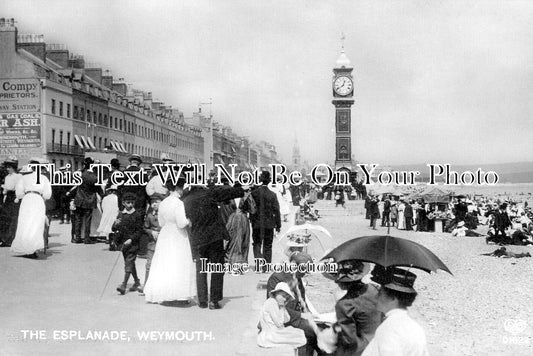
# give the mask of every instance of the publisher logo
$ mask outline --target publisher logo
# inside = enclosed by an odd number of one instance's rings
[[[530,341],[530,336],[524,332],[528,329],[528,325],[526,321],[521,319],[506,319],[503,326],[505,331],[512,335],[508,336],[503,336],[502,340],[504,344],[523,345],[529,345]]]

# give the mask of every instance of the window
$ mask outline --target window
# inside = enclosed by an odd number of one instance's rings
[[[79,110],[80,117],[81,118],[79,119],[84,121],[85,120],[84,115],[84,110],[81,106],[80,108],[80,112]]]
[[[87,110],[87,118],[86,116],[87,122],[91,122],[91,111],[89,110]]]
[[[67,139],[66,144],[69,145],[70,145],[70,139],[71,133],[69,132],[67,132]]]
[[[53,146],[55,142],[55,129],[52,129],[51,140]]]
[[[67,104],[67,109],[66,114],[67,118],[71,118],[70,117],[71,104]]]
[[[78,119],[78,107],[76,106],[74,106],[73,117],[74,119]]]
[[[103,125],[107,127],[108,123],[108,120],[107,115],[104,115],[104,121]]]
[[[60,167],[63,167],[64,165],[64,160],[60,160]]]
[[[116,130],[118,127],[118,119],[116,116],[114,119],[114,126]]]
[[[102,118],[102,114],[100,113],[99,112],[98,119],[98,124],[101,125],[103,124]]]
[[[107,138],[104,138],[104,148],[108,147],[107,146]]]
[[[96,125],[97,121],[97,112],[95,111],[93,111],[93,121]]]
[[[99,137],[98,142],[98,148],[101,149],[102,149],[102,137]]]
[[[119,123],[120,121],[119,130],[121,130],[122,132],[123,126],[123,121],[121,118],[120,120]]]
[[[59,143],[61,147],[63,144],[63,132],[64,131],[60,130],[59,137]]]
[[[63,102],[60,101],[59,104],[59,116],[63,116]]]
[[[54,114],[55,114],[56,110],[56,101],[57,100],[53,99],[51,101],[51,113]]]

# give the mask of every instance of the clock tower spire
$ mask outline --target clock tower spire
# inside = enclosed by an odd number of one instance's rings
[[[354,171],[352,159],[351,140],[351,107],[354,103],[353,95],[354,91],[353,78],[352,74],[353,68],[351,62],[345,54],[344,45],[345,36],[342,33],[341,42],[342,40],[341,52],[333,69],[332,90],[333,99],[332,103],[335,107],[335,133],[336,137],[335,148],[335,168],[338,170],[345,170],[350,172]]]

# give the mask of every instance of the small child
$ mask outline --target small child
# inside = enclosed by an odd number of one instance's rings
[[[157,238],[161,229],[158,219],[158,208],[160,203],[164,198],[164,196],[158,193],[154,193],[150,198],[151,205],[150,206],[150,210],[147,214],[145,218],[144,225],[144,232],[148,235],[147,254],[146,268],[145,277],[145,281],[144,285],[146,285],[148,278],[152,260],[155,250],[156,246]],[[140,288],[137,290],[142,293],[144,291]]]
[[[294,296],[288,284],[284,282],[279,282],[274,289],[270,293],[270,297],[264,303],[261,310],[260,323],[260,332],[257,339],[258,345],[262,347],[272,347],[288,345],[292,346],[296,348],[305,345],[307,341],[303,330],[295,328],[291,326],[284,326],[291,319],[285,307],[286,303]]]
[[[140,283],[135,266],[135,262],[139,245],[140,236],[143,232],[143,221],[141,212],[135,210],[134,206],[136,197],[135,194],[127,192],[122,197],[122,202],[124,209],[119,213],[118,217],[113,226],[114,231],[116,231],[116,239],[117,243],[122,245],[122,252],[125,264],[125,273],[123,282],[116,290],[123,296],[126,291],[127,285],[130,275],[133,275],[134,284],[128,291],[136,291],[140,287]]]

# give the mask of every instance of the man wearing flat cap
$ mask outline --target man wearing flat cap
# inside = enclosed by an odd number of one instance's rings
[[[377,309],[384,313],[385,319],[377,329],[374,337],[362,355],[365,356],[385,356],[389,355],[408,356],[425,356],[429,355],[427,348],[425,332],[420,325],[409,316],[407,309],[415,300],[417,293],[413,286],[416,279],[416,275],[404,269],[393,267],[385,269],[379,266],[373,272],[373,279],[382,285],[378,296]]]

